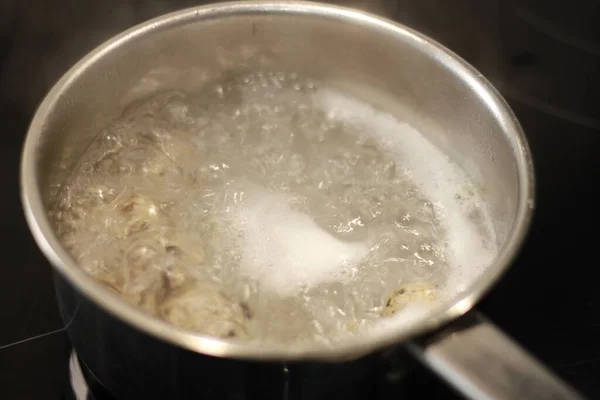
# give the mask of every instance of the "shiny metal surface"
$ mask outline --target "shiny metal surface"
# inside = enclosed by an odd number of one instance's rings
[[[393,369],[399,363],[416,363],[403,349],[402,358],[377,352],[352,361],[339,363],[268,361],[257,361],[215,357],[188,350],[143,333],[128,323],[106,312],[95,302],[80,292],[59,273],[54,272],[54,281],[61,315],[67,325],[66,330],[80,360],[80,365],[92,393],[100,392],[111,395],[98,398],[130,399],[193,399],[226,400],[230,399],[265,400],[316,400],[336,398],[351,400],[373,399],[372,387],[376,385],[381,388],[383,382],[374,382],[374,371]],[[376,399],[384,399],[390,396],[383,396]]]
[[[438,374],[451,383],[462,393],[470,399],[489,399],[506,400],[519,399],[542,400],[576,400],[584,398],[567,385],[504,334],[492,323],[476,313],[471,313],[455,322],[444,331],[433,337],[411,343],[409,347],[416,356]]]
[[[482,76],[445,48],[410,29],[361,12],[338,7],[290,1],[262,2],[224,3],[180,11],[142,24],[118,36],[96,49],[71,69],[54,87],[40,106],[30,126],[22,157],[22,198],[28,222],[38,244],[59,273],[83,294],[112,314],[146,333],[191,351],[213,356],[258,360],[341,360],[354,358],[425,332],[467,312],[510,264],[525,236],[533,208],[534,182],[530,155],[519,124],[505,102]],[[102,126],[119,115],[125,106],[135,100],[162,89],[192,90],[208,81],[255,68],[274,68],[299,72],[326,81],[344,91],[362,98],[400,117],[419,129],[467,171],[485,194],[491,208],[502,249],[496,259],[462,295],[441,305],[433,316],[410,326],[399,325],[393,331],[349,340],[336,347],[294,350],[275,345],[267,347],[205,337],[176,328],[146,315],[111,293],[80,270],[60,244],[46,216],[45,207],[52,197],[52,190],[65,176]]]

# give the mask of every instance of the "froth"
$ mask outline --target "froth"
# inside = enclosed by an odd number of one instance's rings
[[[309,216],[292,208],[288,196],[278,193],[274,193],[254,185],[246,185],[244,200],[238,203],[234,210],[230,210],[230,222],[241,248],[240,273],[261,282],[261,288],[287,297],[298,294],[303,288],[308,288],[323,283],[342,280],[350,275],[352,267],[368,252],[368,246],[364,243],[339,240],[331,235],[321,227]]]
[[[396,159],[401,161],[414,184],[434,203],[436,216],[445,233],[445,257],[450,267],[444,294],[451,295],[464,291],[489,264],[496,255],[495,234],[491,220],[487,215],[478,215],[479,219],[476,223],[472,221],[473,212],[485,213],[485,206],[466,173],[444,153],[418,131],[406,123],[398,121],[392,115],[381,112],[369,105],[333,90],[323,89],[314,94],[313,101],[327,112],[330,118],[338,119],[357,126],[363,137],[376,140],[380,146],[393,153]]]

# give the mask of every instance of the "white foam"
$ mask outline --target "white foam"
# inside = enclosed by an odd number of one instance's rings
[[[404,167],[408,169],[413,182],[423,194],[434,202],[436,209],[436,215],[445,230],[447,249],[445,256],[451,269],[448,281],[450,289],[454,293],[466,290],[483,269],[492,261],[496,254],[495,237],[491,219],[484,217],[483,233],[469,218],[469,213],[477,204],[479,209],[485,209],[476,192],[463,193],[471,180],[459,166],[418,131],[406,123],[400,122],[390,115],[379,111],[367,104],[332,90],[321,89],[313,97],[314,104],[323,109],[332,118],[358,126],[364,137],[376,140],[379,145],[393,153]]]
[[[232,222],[237,227],[242,247],[241,273],[261,282],[262,288],[283,296],[291,296],[297,294],[305,287],[310,287],[323,283],[341,280],[350,273],[350,269],[368,252],[368,246],[363,243],[342,241],[334,237],[320,227],[312,218],[291,208],[288,199],[285,195],[273,193],[261,188],[253,187],[250,194],[246,192],[246,199],[237,206],[232,216]]]

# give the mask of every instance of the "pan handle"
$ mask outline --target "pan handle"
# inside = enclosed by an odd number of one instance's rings
[[[512,400],[516,399],[539,400],[583,400],[583,397],[561,380],[481,314],[471,312],[459,319],[443,330],[433,335],[410,342],[408,348],[417,358],[468,398],[475,400]]]

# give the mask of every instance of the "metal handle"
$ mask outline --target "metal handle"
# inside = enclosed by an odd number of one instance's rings
[[[517,399],[550,400],[583,399],[583,397],[561,380],[492,323],[478,313],[469,313],[452,324],[446,329],[427,338],[411,342],[408,347],[421,361],[467,397],[474,400],[513,400]]]

